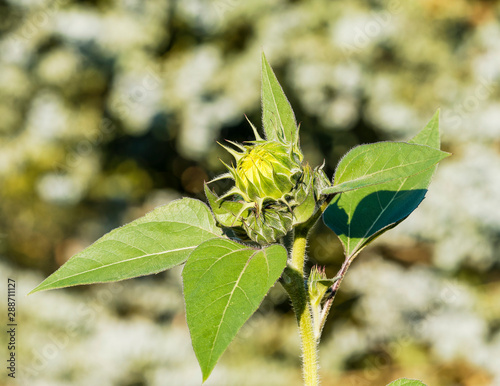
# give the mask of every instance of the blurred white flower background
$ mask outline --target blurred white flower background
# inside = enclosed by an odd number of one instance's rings
[[[301,145],[307,161],[314,166],[325,162],[330,177],[341,155],[359,143],[412,138],[440,107],[442,147],[454,155],[441,163],[423,203],[406,221],[380,238],[356,258],[334,304],[320,348],[322,385],[383,385],[399,377],[419,378],[429,385],[452,386],[500,385],[500,32],[500,3],[496,1],[392,0],[357,0],[352,2],[283,0],[245,2],[238,0],[139,1],[9,0],[0,3],[0,282],[14,277],[18,285],[18,376],[13,384],[36,386],[56,385],[179,386],[200,385],[201,378],[185,321],[180,269],[114,284],[80,287],[25,296],[34,286],[74,254],[110,230],[182,195],[203,199],[203,182],[225,171],[219,158],[229,161],[227,153],[215,143],[226,138],[241,142],[253,137],[244,115],[260,126],[260,52],[265,51],[301,123]],[[276,286],[224,355],[206,385],[301,385],[299,343],[293,313],[282,289]],[[325,265],[333,276],[343,260],[340,243],[324,226],[318,226],[308,247],[310,261]],[[7,347],[7,334],[0,335],[0,345]],[[1,307],[0,320],[6,320],[6,308]]]

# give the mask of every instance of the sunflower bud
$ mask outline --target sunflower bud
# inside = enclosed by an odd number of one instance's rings
[[[235,147],[222,146],[235,157],[236,165],[225,165],[229,172],[212,181],[224,178],[234,179],[235,186],[219,198],[206,186],[205,191],[214,214],[220,225],[231,230],[232,234],[239,238],[245,239],[242,235],[246,235],[249,239],[260,244],[268,244],[274,242],[288,233],[294,225],[306,221],[313,213],[315,209],[314,174],[310,167],[300,165],[303,158],[297,143],[286,143],[282,141],[268,141],[262,140],[253,126],[256,140],[247,145],[243,145],[227,141]]]
[[[294,188],[301,174],[301,169],[300,162],[295,159],[287,147],[280,143],[276,142],[270,142],[260,141],[251,146],[245,147],[245,151],[237,161],[236,167],[233,173],[235,177],[235,183],[236,187],[247,201],[252,201],[256,202],[268,199],[277,200],[281,199]]]

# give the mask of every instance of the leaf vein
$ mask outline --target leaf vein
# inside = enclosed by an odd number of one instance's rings
[[[237,288],[239,283],[250,263],[250,262],[255,255],[261,251],[259,250],[260,251],[255,251],[251,254],[241,272],[237,280],[236,279],[236,284],[232,291],[231,290],[230,296],[222,314],[220,323],[219,324],[217,329],[216,334],[213,340],[212,346],[210,350],[209,361],[207,362],[211,362],[211,360],[215,346],[216,341],[217,341],[220,330],[221,327],[224,322],[224,319],[228,308],[230,304],[236,288]]]
[[[148,257],[153,256],[175,252],[179,251],[184,250],[194,249],[196,247],[184,247],[166,251],[162,251],[148,254],[139,256],[136,257],[107,264],[103,264],[102,266],[91,269],[72,275],[66,276],[60,279],[54,281],[48,284],[52,285],[63,280],[71,278],[80,275],[86,274],[95,270],[107,268],[111,266],[123,263],[127,263],[131,261]]]

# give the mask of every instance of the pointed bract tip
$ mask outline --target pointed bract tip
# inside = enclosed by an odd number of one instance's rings
[[[243,154],[238,152],[235,150],[218,142],[218,144],[231,154],[235,159],[237,161],[243,157]]]
[[[246,148],[242,145],[236,142],[226,139],[226,143],[227,142],[238,148],[244,152],[246,151]]]
[[[252,123],[246,115],[245,116],[245,117],[250,125],[253,131],[255,138],[256,141],[261,141],[263,140],[261,136],[259,134],[257,129]]]
[[[234,169],[234,167],[230,166],[223,161],[224,160],[219,159],[222,164],[227,168],[229,172],[233,175]]]

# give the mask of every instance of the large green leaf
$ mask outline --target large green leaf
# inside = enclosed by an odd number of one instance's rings
[[[400,378],[400,379],[394,381],[387,385],[388,386],[427,386],[424,383],[418,380],[404,378]]]
[[[247,319],[254,313],[269,290],[280,276],[286,265],[287,255],[285,248],[279,245],[272,245],[264,249],[255,249],[227,239],[213,239],[202,244],[192,252],[183,270],[183,280],[187,322],[190,330],[193,346],[203,374],[203,382],[207,379],[218,360]]]
[[[58,270],[46,279],[31,292],[92,283],[116,281],[160,272],[184,262],[192,251],[201,243],[209,239],[221,236],[222,232],[216,225],[212,214],[206,205],[200,201],[188,198],[184,198],[157,208],[143,217],[112,231],[105,235],[83,251],[75,255]]]
[[[337,167],[334,178],[334,186],[323,189],[322,194],[328,194],[344,192],[386,182],[413,175],[430,168],[449,155],[449,154],[432,147],[415,143],[393,142],[380,142],[355,147],[342,158]]]
[[[294,113],[291,106],[286,97],[263,52],[262,57],[262,113],[263,125],[267,140],[276,140],[280,138],[280,130],[283,130],[284,137],[283,140],[288,143],[297,143],[298,131]]]
[[[406,218],[420,203],[424,198],[436,167],[436,165],[418,174],[340,194],[335,196],[323,215],[323,222],[337,234],[344,247],[346,257],[350,258],[355,255],[370,242]],[[409,142],[430,146],[436,149],[440,148],[439,135],[439,112],[437,112],[425,128]]]

